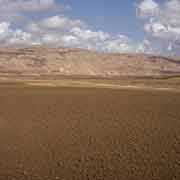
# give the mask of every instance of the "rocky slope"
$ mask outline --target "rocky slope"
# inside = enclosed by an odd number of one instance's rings
[[[168,58],[157,56],[138,54],[105,54],[92,52],[79,49],[56,48],[52,48],[39,46],[35,47],[31,47],[18,49],[0,49],[0,73],[30,74],[49,74],[53,75],[57,74],[70,75],[84,75],[107,76],[144,76],[161,75],[165,75],[180,74],[180,61]]]

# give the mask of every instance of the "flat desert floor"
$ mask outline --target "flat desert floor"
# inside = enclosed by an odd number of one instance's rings
[[[10,85],[3,82],[0,86],[0,180],[107,180],[180,180],[180,91],[166,90],[126,88],[100,88],[76,87],[32,86]]]

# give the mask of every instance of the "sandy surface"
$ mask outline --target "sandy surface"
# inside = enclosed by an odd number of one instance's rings
[[[130,89],[115,89],[117,90],[109,89],[48,87],[2,87],[0,89],[0,180],[83,180],[172,180],[180,180],[180,93],[168,91],[149,91]]]

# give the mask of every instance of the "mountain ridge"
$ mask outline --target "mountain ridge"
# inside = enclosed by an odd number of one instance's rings
[[[0,73],[25,74],[31,74],[66,75],[76,75],[99,76],[111,77],[120,76],[147,76],[170,75],[175,74],[180,75],[180,60],[172,58],[163,56],[147,54],[130,54],[126,53],[122,54],[114,53],[102,53],[79,49],[71,48],[60,47],[52,48],[45,46],[31,46],[33,47],[17,48],[0,48]]]

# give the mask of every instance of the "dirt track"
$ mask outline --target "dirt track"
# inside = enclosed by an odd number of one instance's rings
[[[132,90],[119,90],[105,89],[38,87],[0,87],[0,180],[82,180],[144,180],[180,180],[180,93],[176,92]]]

